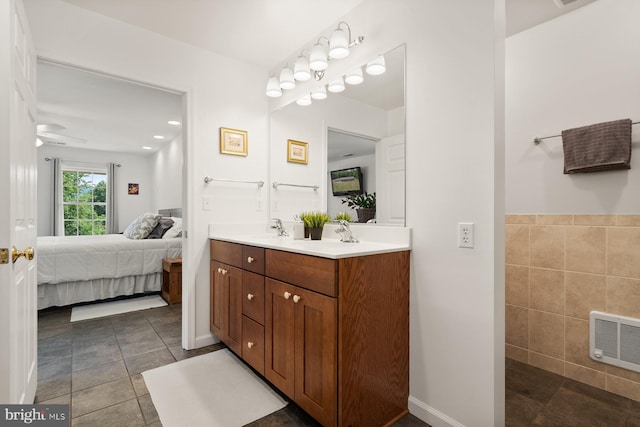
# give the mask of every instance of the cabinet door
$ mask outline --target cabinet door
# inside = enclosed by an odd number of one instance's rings
[[[226,316],[226,306],[225,299],[226,279],[222,274],[222,270],[224,269],[224,265],[213,260],[210,264],[210,329],[220,340],[224,340],[224,319]]]
[[[242,349],[242,270],[238,268],[230,266],[225,266],[226,273],[225,274],[227,281],[227,298],[225,334],[225,343],[231,350],[240,356]]]
[[[299,288],[295,288],[294,295],[290,298],[294,301],[295,316],[295,402],[324,426],[336,426],[337,420],[337,299]]]
[[[292,299],[295,287],[269,278],[265,278],[265,377],[290,398],[294,400],[294,306]]]

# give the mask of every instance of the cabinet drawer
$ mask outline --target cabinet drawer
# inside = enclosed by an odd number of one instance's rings
[[[264,327],[256,322],[245,316],[243,316],[243,329],[242,358],[252,366],[257,371],[262,375],[264,375],[264,357],[265,353],[264,340]]]
[[[264,276],[253,273],[247,271],[243,271],[243,303],[242,314],[252,319],[258,323],[264,326],[264,307],[265,301]]]
[[[337,263],[335,260],[324,258],[275,250],[265,249],[265,270],[267,276],[289,283],[333,297],[337,297]]]
[[[249,246],[242,246],[242,268],[253,272],[259,274],[264,274],[265,262],[265,249],[257,247]]]
[[[215,240],[210,240],[210,256],[212,260],[214,260],[237,267],[242,268],[242,245],[234,243]]]

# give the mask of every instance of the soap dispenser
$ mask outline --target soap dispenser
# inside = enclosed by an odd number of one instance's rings
[[[296,218],[296,219],[293,226],[293,239],[297,240],[304,239],[305,237],[304,226],[304,222]]]

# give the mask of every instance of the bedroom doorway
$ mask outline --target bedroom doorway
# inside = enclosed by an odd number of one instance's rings
[[[183,208],[183,182],[186,147],[184,93],[51,61],[39,59],[38,64],[38,236],[42,238],[56,234],[67,234],[64,227],[56,227],[54,218],[57,214],[67,224],[91,221],[101,226],[90,227],[91,233],[82,231],[80,226],[67,228],[76,230],[76,234],[101,234],[104,229],[101,224],[106,223],[103,199],[111,191],[115,204],[113,209],[115,225],[113,235],[121,234],[144,213],[172,212],[167,216],[171,223],[159,237],[172,237],[182,242],[180,230]],[[150,273],[150,277],[127,277],[121,284],[105,271],[105,277],[93,278],[88,285],[94,287],[90,293],[77,287],[76,298],[90,303],[92,299],[121,297],[148,291],[162,291],[162,259],[182,257],[173,244],[165,255],[159,255],[151,262],[145,257],[145,271]],[[53,208],[57,192],[52,186],[55,179],[54,160],[61,163],[62,169],[78,171],[77,190],[63,194],[77,193],[77,199],[73,204],[66,201],[61,208]],[[79,183],[85,176],[94,176],[97,169],[105,168],[109,164],[114,165],[115,178],[107,178],[105,191],[105,180],[98,180],[98,185]],[[101,280],[108,283],[109,291],[99,290]],[[86,204],[83,199],[85,191],[93,193]],[[149,271],[148,264],[157,265],[157,271]],[[72,297],[65,305],[78,303]],[[45,285],[55,289],[58,283]],[[62,179],[62,187],[68,183]]]

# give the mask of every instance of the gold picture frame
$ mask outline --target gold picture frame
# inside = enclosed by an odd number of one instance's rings
[[[220,127],[220,153],[243,156],[248,156],[248,132],[242,130]]]
[[[308,163],[308,143],[300,141],[290,139],[288,140],[287,155],[287,161],[295,163],[306,164]]]

